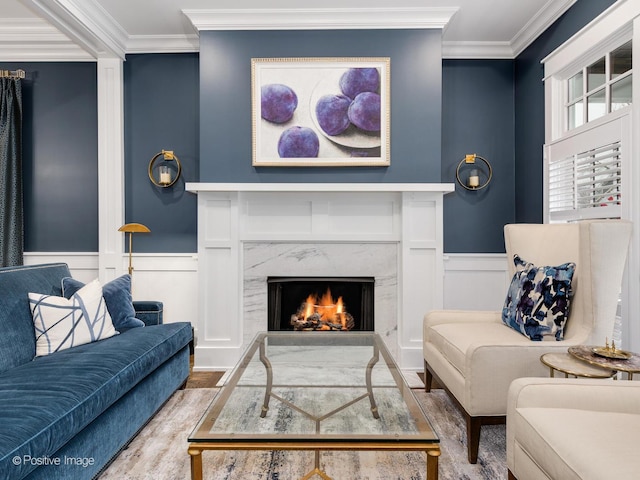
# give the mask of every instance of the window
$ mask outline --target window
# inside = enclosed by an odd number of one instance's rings
[[[638,118],[639,101],[638,76],[633,80],[632,64],[633,50],[640,51],[640,2],[630,0],[615,2],[593,21],[588,24],[544,59],[545,116],[544,175],[544,222],[569,222],[587,218],[626,218],[640,225],[640,204],[637,200],[640,183],[640,168],[636,168],[639,144],[640,126],[631,117]],[[640,234],[634,229],[620,305],[620,319],[613,333],[616,343],[626,342],[630,346],[640,346],[640,325],[636,314],[640,309]]]
[[[545,218],[550,222],[562,222],[593,218],[619,218],[624,216],[622,207],[629,197],[625,191],[628,186],[624,177],[629,171],[628,164],[630,160],[630,109],[622,110],[632,104],[632,41],[626,34],[603,44],[600,50],[594,49],[594,53],[583,57],[582,66],[577,62],[549,80],[549,87],[558,89],[563,94],[556,96],[551,94],[546,98],[557,98],[557,111],[566,122],[564,126],[556,124],[559,128],[546,130],[552,133],[545,146]],[[548,116],[547,122],[554,119]]]
[[[586,66],[566,80],[566,107],[567,130],[571,130],[632,104],[632,41],[630,40],[600,58]]]

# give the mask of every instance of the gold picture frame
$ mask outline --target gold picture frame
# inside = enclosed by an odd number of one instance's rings
[[[342,57],[337,58],[252,58],[251,63],[252,114],[252,166],[286,167],[390,166],[390,57]]]

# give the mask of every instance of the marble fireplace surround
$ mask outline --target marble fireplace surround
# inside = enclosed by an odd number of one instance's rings
[[[328,183],[315,184],[249,183],[187,183],[186,190],[198,194],[198,242],[199,312],[196,324],[195,370],[229,369],[236,364],[245,348],[257,332],[267,330],[267,276],[370,276],[375,278],[374,309],[375,331],[380,334],[401,368],[422,370],[422,318],[429,309],[442,308],[443,300],[443,196],[454,189],[453,184],[415,183],[400,184]]]

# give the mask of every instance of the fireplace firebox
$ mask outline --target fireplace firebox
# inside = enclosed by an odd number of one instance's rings
[[[269,277],[267,281],[268,289],[268,331],[307,330],[362,331],[374,331],[374,287],[375,281],[373,277]]]

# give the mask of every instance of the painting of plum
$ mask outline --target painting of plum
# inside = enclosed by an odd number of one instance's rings
[[[342,58],[253,58],[251,64],[253,159],[253,166],[388,166],[390,162],[390,59],[385,57],[365,58]]]

